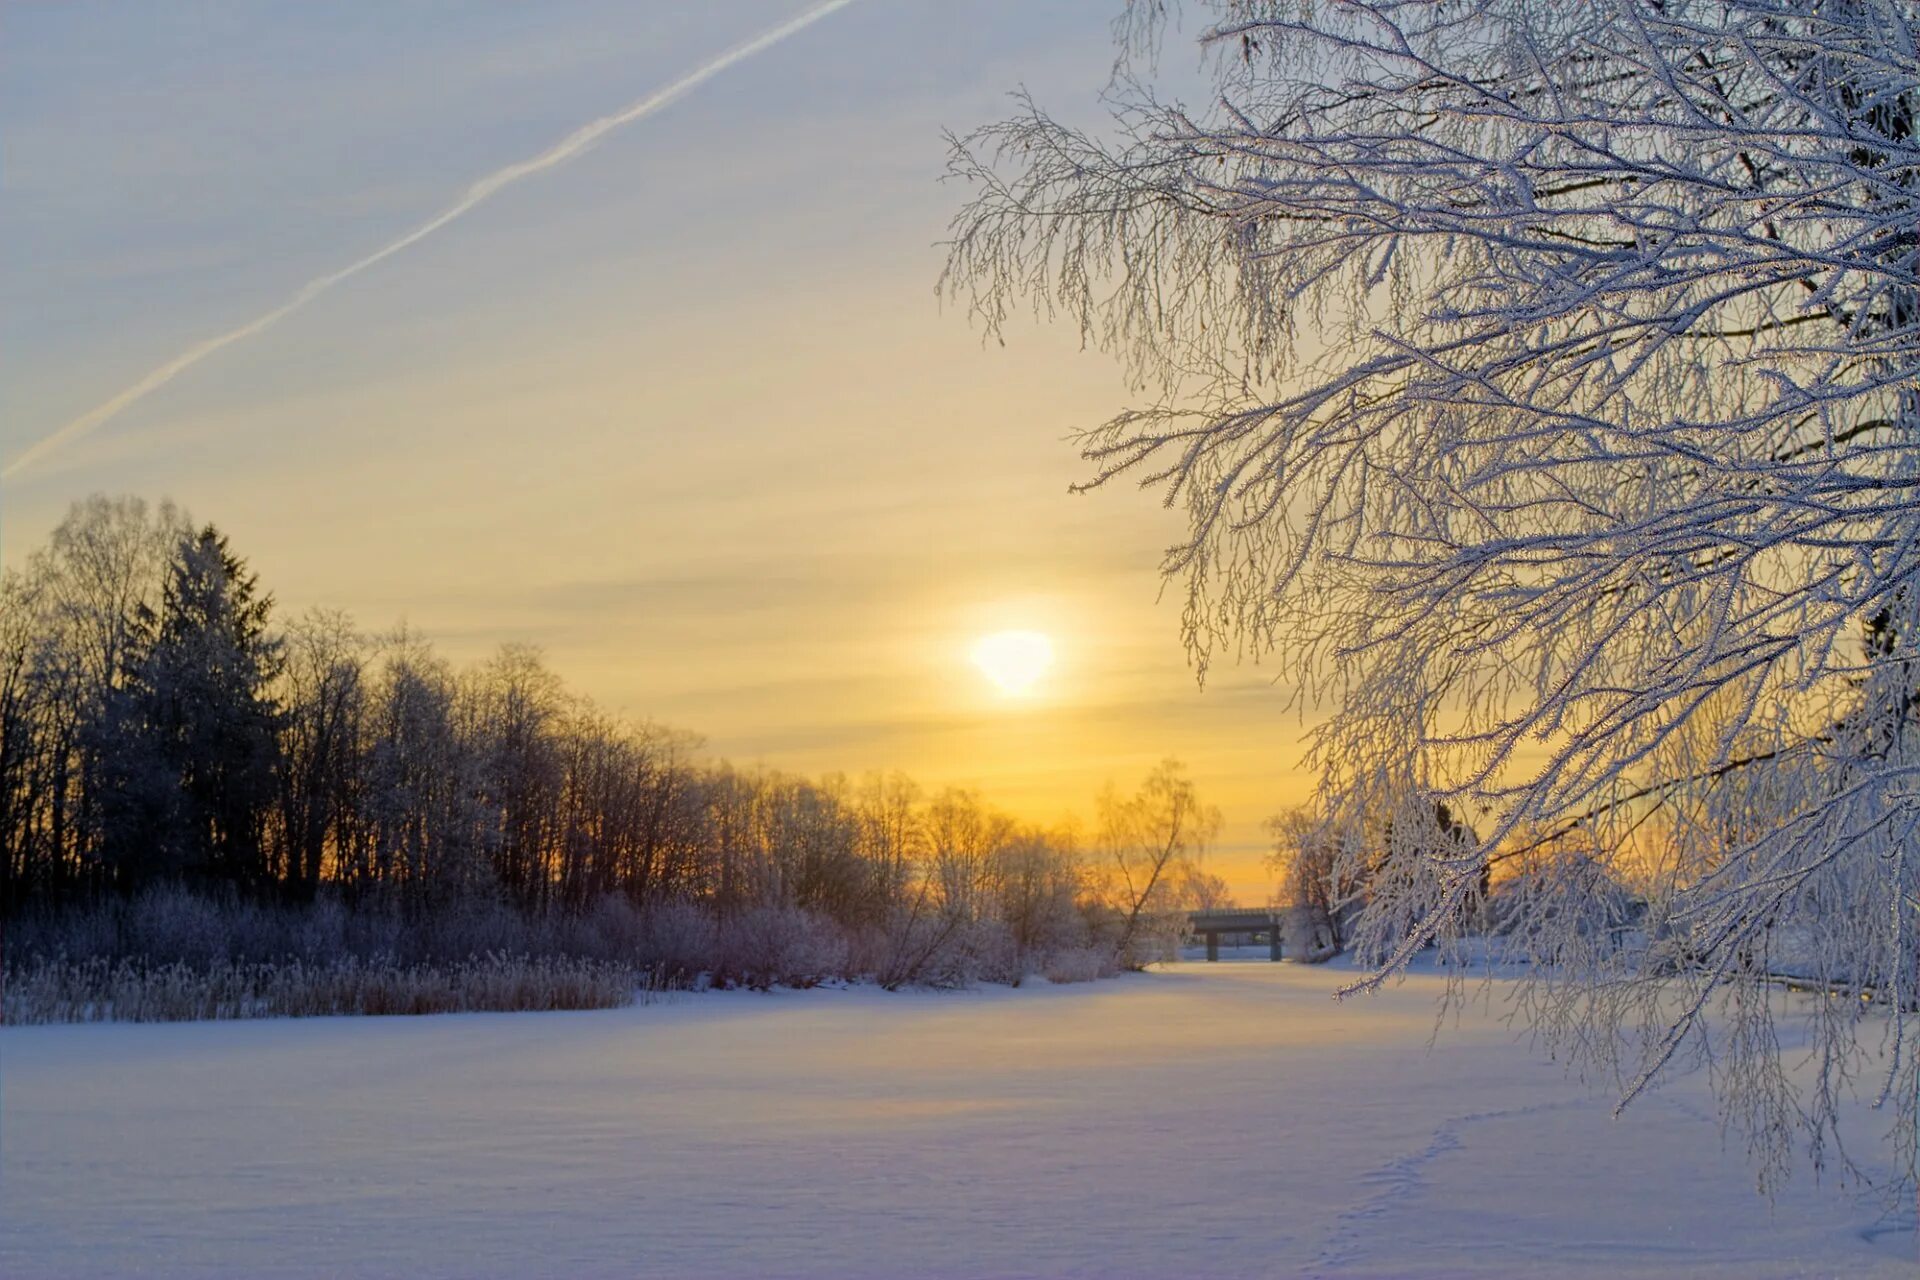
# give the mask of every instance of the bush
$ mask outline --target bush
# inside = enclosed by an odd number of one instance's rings
[[[762,907],[752,909],[726,922],[720,929],[719,948],[721,959],[712,976],[719,985],[741,984],[760,991],[776,985],[810,988],[830,979],[848,977],[848,941],[833,920],[798,907]]]
[[[1340,952],[1338,929],[1326,911],[1314,904],[1297,904],[1286,909],[1281,918],[1283,950],[1287,957],[1304,963],[1317,964],[1331,959]]]
[[[642,915],[640,948],[633,957],[669,982],[688,985],[712,967],[717,949],[717,926],[712,914],[698,904],[682,901],[670,901],[650,906]]]
[[[135,957],[182,962],[189,965],[202,966],[230,959],[229,925],[241,914],[241,908],[230,906],[224,910],[209,899],[172,885],[148,890],[135,899],[133,909],[125,914],[123,953]]]
[[[494,898],[472,894],[404,908],[393,898],[371,898],[352,905],[328,892],[308,904],[259,903],[168,886],[138,896],[27,914],[9,923],[4,937],[7,1021],[167,1020],[345,1013],[415,1013],[467,1009],[594,1008],[626,1003],[636,983],[658,990],[712,984],[760,989],[866,978],[888,986],[960,987],[983,981],[1017,985],[1032,973],[1057,981],[1082,981],[1116,972],[1113,949],[1077,910],[1059,927],[1032,930],[1024,948],[1007,920],[896,908],[884,920],[851,927],[824,913],[791,906],[757,906],[721,921],[702,903],[675,898],[638,908],[621,896],[607,896],[576,912],[520,913]]]
[[[1119,972],[1116,957],[1110,950],[1091,946],[1081,946],[1059,951],[1049,956],[1040,972],[1048,981],[1056,984],[1086,982],[1114,976]]]
[[[606,962],[493,954],[453,964],[432,965],[346,959],[329,963],[216,961],[200,967],[180,960],[159,965],[130,959],[40,960],[6,967],[0,1007],[5,1025],[110,1021],[154,1022],[347,1015],[417,1015],[451,1012],[512,1011],[613,1008],[653,999],[662,988],[653,973]]]
[[[1021,953],[1008,926],[995,918],[969,921],[953,931],[944,947],[936,953],[929,977],[935,985],[958,987],[981,981],[1016,986],[1026,977],[1029,970],[1029,957]]]

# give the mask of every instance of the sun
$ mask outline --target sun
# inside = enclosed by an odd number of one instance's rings
[[[1010,630],[988,635],[980,639],[972,649],[971,660],[1004,694],[1017,697],[1029,693],[1052,663],[1054,655],[1052,641],[1045,635],[1034,631]]]

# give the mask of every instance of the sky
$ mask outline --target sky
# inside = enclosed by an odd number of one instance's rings
[[[1088,814],[1102,785],[1132,786],[1163,756],[1179,757],[1227,822],[1210,864],[1249,903],[1267,899],[1265,817],[1306,797],[1301,717],[1271,669],[1218,667],[1199,688],[1180,645],[1178,588],[1164,591],[1154,566],[1183,521],[1129,487],[1068,493],[1088,472],[1068,437],[1131,402],[1118,370],[1069,332],[1026,323],[995,345],[936,292],[946,225],[966,192],[942,181],[944,135],[1001,117],[1020,86],[1067,119],[1098,121],[1118,0],[855,0],[741,60],[569,159],[495,190],[456,219],[207,356],[102,422],[26,459],[35,446],[205,340],[235,332],[426,223],[485,180],[812,9],[791,2],[274,5],[183,1],[161,7],[78,3],[10,8],[0,92],[0,458],[0,562],[18,565],[76,499],[94,491],[170,498],[226,530],[286,612],[343,607],[373,632],[404,622],[459,660],[530,641],[567,682],[611,710],[696,731],[714,756],[808,774],[901,769],[930,787],[965,785],[1035,822]],[[1004,696],[967,659],[978,637],[1007,628],[1046,633],[1056,661],[1027,698]]]

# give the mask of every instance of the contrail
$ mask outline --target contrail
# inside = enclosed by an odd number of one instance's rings
[[[259,333],[338,285],[415,244],[463,216],[506,187],[577,157],[615,130],[657,112],[729,68],[764,51],[853,2],[849,0],[825,0],[801,14],[734,47],[676,81],[621,110],[585,124],[534,157],[502,168],[474,182],[460,199],[413,230],[353,263],[307,282],[278,307],[224,333],[195,344],[96,407],[60,427],[32,445],[0,470],[0,479],[9,479],[52,453],[80,439],[187,370],[226,347]]]

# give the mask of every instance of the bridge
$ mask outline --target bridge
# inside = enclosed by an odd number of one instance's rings
[[[1267,934],[1271,960],[1278,961],[1282,959],[1282,941],[1279,912],[1273,909],[1256,908],[1252,909],[1223,909],[1192,912],[1188,918],[1189,933],[1206,937],[1207,961],[1217,961],[1219,957],[1219,941],[1222,934]]]

